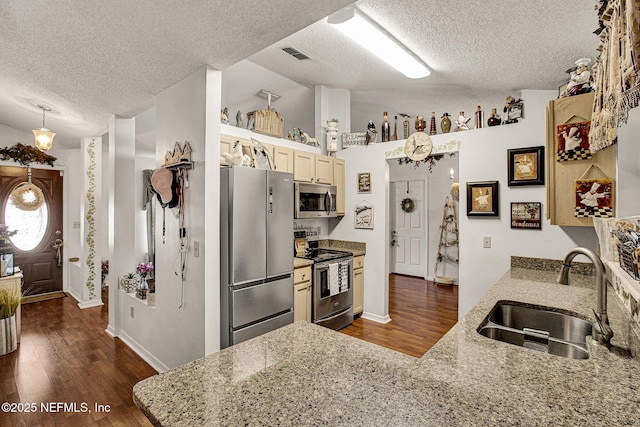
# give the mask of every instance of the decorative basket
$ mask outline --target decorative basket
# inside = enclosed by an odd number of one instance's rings
[[[618,243],[617,247],[618,249],[619,259],[620,265],[630,276],[636,280],[640,280],[640,277],[638,265],[638,259],[636,253],[638,249],[635,247],[627,243],[627,244]]]
[[[366,146],[366,132],[359,132],[357,133],[343,133],[341,137],[342,137],[342,148],[346,148],[356,146]]]
[[[281,138],[283,137],[284,117],[274,110],[257,110],[248,113],[248,121],[252,118],[254,119],[254,124],[253,129],[257,132],[266,134]]]

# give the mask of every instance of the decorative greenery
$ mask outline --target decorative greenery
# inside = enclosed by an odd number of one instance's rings
[[[21,292],[19,288],[2,288],[0,291],[0,319],[5,319],[14,316],[17,310],[20,305],[22,297]]]
[[[406,197],[408,198],[404,198],[401,202],[401,208],[404,212],[408,213],[412,213],[415,209],[415,205],[414,201],[410,198]]]
[[[17,143],[11,147],[0,148],[0,160],[12,160],[26,166],[31,163],[36,163],[47,164],[53,167],[57,158],[47,154],[32,146],[26,146],[20,143]]]
[[[7,225],[3,224],[0,224],[0,238],[6,239],[14,235],[19,231],[16,230],[10,231]]]
[[[398,159],[398,163],[401,165],[406,164],[414,164],[414,167],[419,167],[421,163],[426,164],[430,173],[432,172],[433,167],[435,167],[438,161],[442,160],[444,158],[444,154],[437,154],[435,155],[431,155],[425,159],[421,161],[414,161],[406,157]],[[453,152],[449,153],[449,157],[454,157],[456,153]]]
[[[85,218],[88,224],[88,232],[85,240],[88,245],[88,255],[86,261],[89,273],[87,278],[86,285],[89,291],[89,299],[95,299],[95,258],[96,254],[95,245],[95,223],[96,201],[95,199],[96,181],[95,175],[96,161],[95,147],[97,142],[93,138],[87,147],[87,153],[89,157],[89,166],[86,173],[88,177],[89,181],[88,189],[86,195],[88,202],[88,209]]]

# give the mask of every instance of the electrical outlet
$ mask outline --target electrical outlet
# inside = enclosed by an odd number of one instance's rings
[[[194,241],[193,245],[194,251],[194,256],[195,258],[199,258],[199,241]]]
[[[80,229],[81,224],[80,221],[74,221],[73,224],[73,229]]]
[[[491,248],[491,237],[483,237],[483,248]]]
[[[132,306],[130,306],[130,317],[133,318],[134,318],[134,307]]]

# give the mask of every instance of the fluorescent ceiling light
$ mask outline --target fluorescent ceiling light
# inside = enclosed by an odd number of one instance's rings
[[[413,79],[426,77],[430,75],[430,69],[412,52],[377,24],[356,9],[350,7],[337,12],[328,17],[328,22],[362,46],[408,77]]]

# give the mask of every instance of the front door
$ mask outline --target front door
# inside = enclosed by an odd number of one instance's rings
[[[425,180],[401,180],[392,182],[392,200],[393,206],[391,210],[392,220],[392,260],[391,271],[395,273],[427,278],[427,258],[425,224],[427,217],[424,204],[425,190]],[[403,200],[405,207],[403,211]],[[408,207],[412,204],[413,208]]]
[[[10,230],[18,230],[17,234],[10,238],[15,251],[14,265],[20,267],[23,273],[23,295],[27,296],[48,293],[62,290],[62,251],[63,213],[62,209],[63,187],[62,171],[47,169],[32,169],[32,183],[42,190],[44,201],[39,208],[32,210],[20,209],[11,199],[11,193],[19,185],[28,181],[28,170],[24,167],[0,166],[0,222],[5,223]]]

